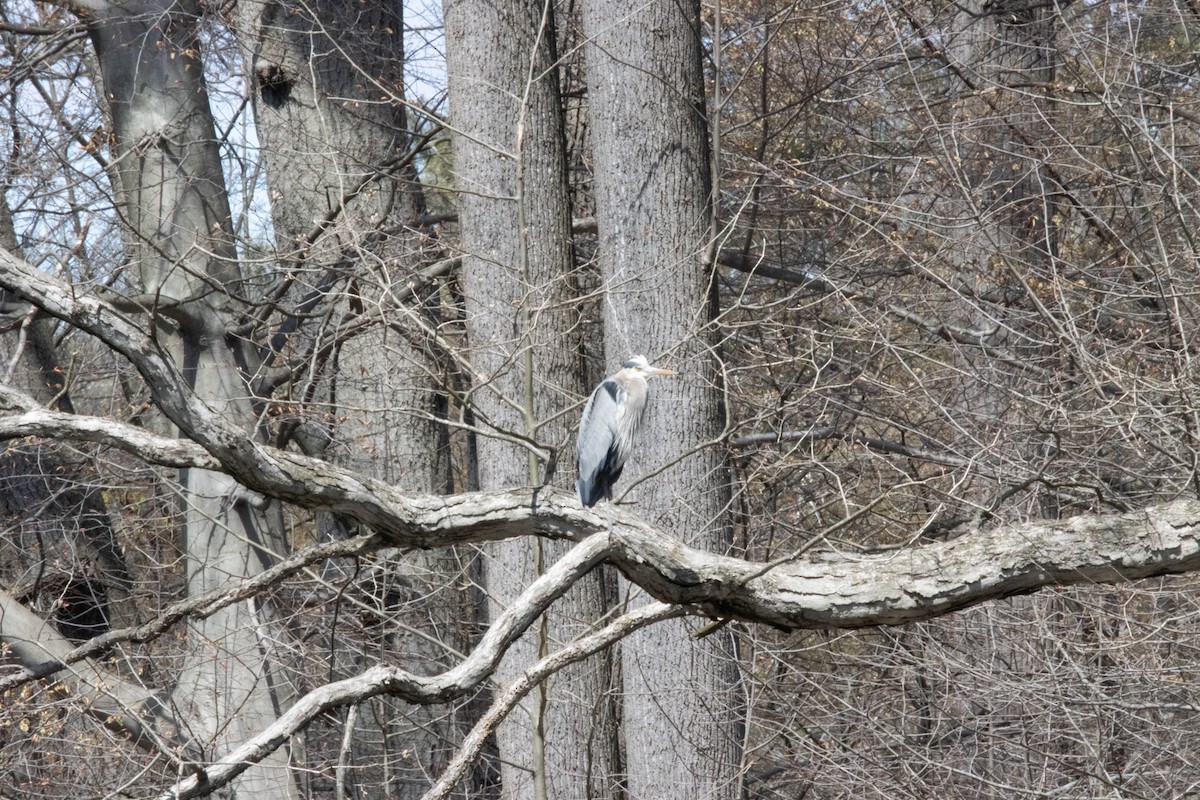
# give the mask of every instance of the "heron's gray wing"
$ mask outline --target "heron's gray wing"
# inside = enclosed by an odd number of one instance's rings
[[[580,423],[577,442],[577,463],[580,480],[590,484],[599,470],[605,465],[617,437],[617,428],[624,391],[617,382],[610,378],[602,382],[592,394],[586,405]]]

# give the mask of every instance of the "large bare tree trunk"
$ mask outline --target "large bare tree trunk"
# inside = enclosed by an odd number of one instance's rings
[[[228,336],[234,294],[242,289],[214,127],[198,54],[198,7],[193,3],[164,1],[93,5],[84,11],[103,75],[126,206],[123,210],[136,243],[129,279],[142,293],[127,300],[129,313],[144,312],[160,343],[197,397],[250,436],[255,419],[241,365],[248,362],[239,342]],[[192,724],[191,733],[221,753],[273,722],[280,704],[286,702],[272,669],[270,611],[254,604],[236,604],[192,624],[190,651],[174,698]],[[228,475],[190,468],[181,474],[188,592],[194,594],[231,584],[260,572],[286,550],[277,505],[246,491]],[[237,792],[263,800],[297,796],[285,748],[243,774]]]
[[[480,486],[485,490],[537,485],[542,468],[525,448],[499,437],[507,434],[530,438],[561,449],[569,440],[569,421],[560,418],[543,426],[582,395],[578,312],[572,304],[575,290],[563,128],[550,5],[526,0],[461,0],[446,4],[447,52],[453,107],[454,154],[464,256],[463,271],[471,359],[475,372]],[[498,731],[504,797],[610,797],[615,793],[612,758],[616,729],[607,692],[611,674],[606,654],[566,668],[532,694]],[[602,579],[595,572],[581,579],[539,629],[520,641],[496,674],[503,685],[514,681],[543,652],[552,651],[588,630],[604,609]],[[487,582],[494,617],[506,609],[535,577],[567,550],[561,544],[516,539],[489,548]],[[559,485],[569,485],[570,445],[560,455]]]
[[[295,391],[336,409],[337,424],[305,443],[333,461],[414,493],[443,492],[448,485],[448,458],[433,423],[436,369],[423,342],[422,326],[412,324],[397,304],[413,302],[412,313],[432,326],[431,312],[402,289],[421,265],[421,240],[409,227],[424,207],[410,152],[412,139],[404,105],[404,26],[399,2],[362,6],[323,1],[296,8],[278,1],[239,3],[240,32],[255,83],[257,129],[264,145],[279,257],[305,277],[295,302],[305,306],[304,292],[325,292],[317,304],[319,322],[293,325],[289,341],[276,334],[274,352],[310,353],[315,385]],[[355,647],[344,637],[329,646],[335,674],[354,675],[380,651],[432,674],[446,668],[454,654],[468,651],[473,598],[463,587],[461,553],[450,549],[406,554],[386,553],[361,572],[363,587],[388,622],[376,627],[378,640]],[[454,713],[380,697],[346,717],[352,758],[338,772],[342,790],[353,793],[384,787],[397,799],[421,797],[461,739]],[[346,523],[323,514],[325,531],[342,532]],[[352,576],[329,574],[330,581],[350,580]]]
[[[711,264],[706,256],[710,239],[709,156],[699,36],[699,4],[655,1],[632,10],[618,1],[584,4],[592,143],[595,156],[596,211],[605,299],[605,353],[610,366],[640,352],[679,371],[678,377],[655,381],[643,435],[623,481],[627,487],[641,475],[662,471],[629,491],[640,514],[695,546],[722,552],[729,547],[727,476],[720,449],[704,446],[720,436],[724,423],[718,367],[705,326],[716,310],[710,307]],[[624,726],[629,795],[634,799],[736,797],[740,733],[733,642],[726,631],[692,642],[693,623],[673,622],[639,632],[622,643]],[[631,603],[645,602],[633,591]]]

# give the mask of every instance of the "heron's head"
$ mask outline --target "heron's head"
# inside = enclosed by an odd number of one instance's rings
[[[675,375],[674,371],[660,368],[650,365],[646,358],[641,355],[634,355],[622,364],[622,368],[633,371],[635,373],[647,377],[653,375]]]

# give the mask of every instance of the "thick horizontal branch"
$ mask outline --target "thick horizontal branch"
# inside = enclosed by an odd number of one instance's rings
[[[970,533],[956,539],[883,554],[807,553],[801,558],[765,565],[690,549],[621,507],[611,509],[614,533],[602,556],[662,601],[689,605],[699,612],[786,627],[858,627],[926,619],[988,599],[1032,591],[1042,586],[1086,582],[1111,582],[1200,569],[1200,501],[1181,501],[1132,513],[1027,524]],[[580,507],[573,495],[543,491],[534,509],[529,490],[444,496],[416,496],[316,459],[255,445],[251,464],[220,462],[221,469],[252,489],[306,508],[331,510],[370,526],[389,546],[429,548],[531,535],[580,541],[607,528],[607,518]],[[0,429],[16,435],[53,422],[42,434],[96,441],[97,418],[26,411],[0,422]],[[103,441],[149,458],[175,459],[187,449],[172,450],[143,430],[109,422]],[[189,450],[191,458],[208,459],[204,450]]]
[[[1200,501],[1183,500],[1128,513],[1027,523],[968,533],[954,540],[879,553],[811,552],[765,564],[705,552],[685,545],[621,508],[612,509],[613,534],[606,538],[604,558],[661,601],[689,606],[695,613],[770,624],[785,628],[850,628],[924,620],[991,599],[1031,592],[1045,586],[1118,582],[1200,569]],[[560,492],[546,493],[532,511],[526,491],[412,500],[404,540],[445,541],[483,540],[523,534],[570,539],[606,529],[605,517],[579,507],[575,497]]]
[[[762,565],[692,549],[619,512],[612,534],[595,533],[573,549],[525,591],[489,631],[474,653],[454,669],[435,677],[419,677],[395,667],[381,666],[310,692],[271,726],[197,775],[173,787],[163,798],[198,797],[228,782],[250,763],[257,762],[328,709],[388,693],[415,703],[443,702],[475,686],[488,676],[513,640],[552,602],[594,565],[606,559],[665,603],[646,619],[626,620],[630,624],[646,624],[673,610],[806,628],[857,627],[918,621],[990,599],[1029,592],[1046,585],[1115,582],[1200,568],[1200,501],[1181,501],[1128,514],[1011,526],[907,550],[855,555],[824,552]],[[529,529],[540,532],[547,520],[596,515],[560,505],[561,496],[533,515],[521,497],[514,494],[486,496],[494,512],[504,496],[513,502],[503,516],[529,514]],[[589,643],[554,654],[530,672],[530,679],[512,686],[496,712],[551,671],[591,649]],[[610,626],[581,641],[604,646],[626,632]],[[485,498],[478,495],[458,498],[465,505]],[[441,525],[436,516],[418,524]],[[444,790],[456,780],[450,771]]]
[[[985,600],[1067,583],[1118,581],[1200,568],[1196,534],[1200,519],[1200,502],[1183,501],[1128,514],[1034,523],[972,533],[951,541],[882,554],[811,553],[767,566],[690,549],[621,508],[612,509],[614,532],[602,556],[662,601],[687,605],[700,613],[792,627],[853,627],[918,621]],[[103,442],[160,463],[216,466],[252,490],[306,508],[332,511],[365,524],[393,546],[427,548],[532,535],[581,541],[607,527],[607,518],[581,508],[572,495],[544,492],[533,509],[530,490],[451,496],[414,496],[336,465],[257,444],[189,393],[164,355],[138,327],[96,299],[75,295],[67,286],[0,251],[0,285],[94,335],[130,359],[156,389],[164,410],[200,448],[153,437],[145,431],[111,422],[29,408],[27,401],[12,400],[18,411],[0,424],[5,436],[43,435]]]
[[[763,565],[697,551],[672,542],[642,526],[621,526],[621,552],[611,558],[629,577],[665,602],[689,604],[705,613],[792,628],[847,628],[908,623],[928,619],[989,600],[1032,592],[1047,586],[1124,582],[1146,577],[1200,570],[1200,501],[1183,500],[1130,513],[1035,522],[972,532],[953,540],[880,553],[855,554],[816,552]]]

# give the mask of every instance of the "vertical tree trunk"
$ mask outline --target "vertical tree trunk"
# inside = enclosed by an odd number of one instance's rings
[[[143,295],[135,302],[148,312],[164,349],[171,354],[196,395],[250,433],[255,419],[239,363],[247,363],[236,341],[227,337],[233,293],[242,289],[217,143],[198,53],[198,7],[193,3],[161,0],[92,7],[86,18],[102,69],[126,206],[123,210],[137,244],[131,260]],[[191,625],[191,649],[174,699],[193,722],[193,733],[221,753],[268,725],[285,702],[271,668],[270,643],[274,638],[266,610],[240,602]],[[188,470],[182,475],[189,593],[202,592],[253,576],[285,549],[277,505],[248,495],[230,477],[202,470]],[[238,783],[238,792],[262,800],[297,796],[286,747],[246,772]]]
[[[629,491],[639,513],[693,545],[724,551],[728,546],[728,482],[720,450],[703,446],[719,435],[724,424],[720,379],[709,333],[711,265],[706,257],[710,236],[709,153],[700,53],[699,4],[652,1],[632,11],[626,4],[598,0],[584,5],[584,23],[602,277],[605,290],[605,352],[610,367],[636,352],[666,363],[680,375],[654,381],[643,433],[622,482],[627,487],[647,472],[663,471]],[[636,799],[736,797],[740,734],[733,642],[726,631],[692,642],[693,623],[677,622],[642,631],[623,642],[624,735],[630,797]]]
[[[281,259],[313,276],[307,282],[329,287],[319,307],[325,324],[298,325],[286,350],[332,353],[312,370],[320,379],[319,399],[337,409],[328,458],[412,492],[440,492],[447,486],[447,464],[430,417],[435,412],[435,368],[421,344],[422,333],[394,307],[412,273],[420,267],[420,239],[407,228],[424,208],[420,188],[408,156],[412,142],[404,105],[404,29],[400,2],[360,5],[322,0],[297,8],[281,2],[245,0],[239,4],[240,36],[255,80],[257,129],[264,146],[278,251]],[[329,642],[337,674],[354,674],[379,651],[422,672],[436,673],[447,667],[452,653],[468,651],[472,600],[462,586],[460,555],[449,549],[403,555],[387,554],[373,565],[371,588],[383,614],[395,613],[402,626],[382,625],[368,655],[344,640]],[[453,713],[383,697],[346,719],[353,726],[350,763],[339,766],[338,779],[349,795],[386,789],[389,797],[414,800],[425,793],[461,737]],[[326,530],[341,531],[342,525],[326,524]]]
[[[484,490],[536,485],[541,468],[524,448],[491,435],[489,430],[531,437],[565,449],[560,455],[559,484],[569,484],[570,447],[567,420],[560,419],[539,428],[539,421],[553,418],[582,395],[578,313],[570,303],[575,294],[563,132],[550,5],[528,0],[456,0],[445,7],[455,166],[464,254],[463,270],[471,360],[482,385],[475,387],[480,483]],[[605,654],[562,671],[511,716],[498,732],[504,797],[613,797],[612,755],[616,730],[607,693],[611,674]],[[574,638],[604,611],[601,578],[594,573],[578,583],[541,627],[515,646],[497,674],[501,683],[509,683],[543,651]],[[490,547],[486,581],[496,614],[564,550],[559,545],[521,539]]]
[[[959,193],[945,192],[946,215],[953,219],[967,214],[975,224],[962,227],[962,281],[976,288],[981,297],[1009,305],[1016,303],[1027,290],[1027,278],[1045,276],[1057,254],[1057,225],[1055,221],[1056,183],[1045,158],[1055,140],[1053,103],[1047,95],[1055,78],[1055,39],[1059,13],[1053,8],[1001,2],[975,2],[961,6],[947,39],[946,57],[961,85],[956,124],[960,131],[964,181]]]

